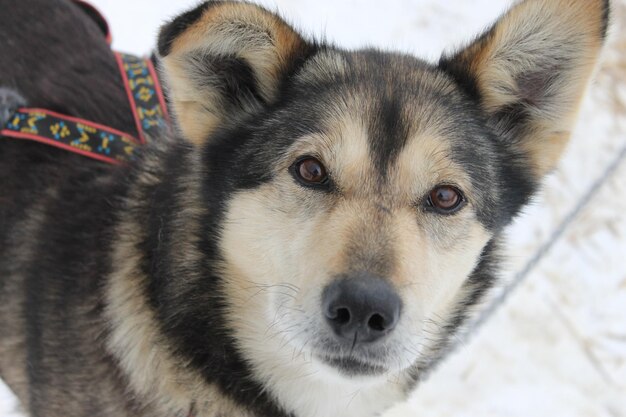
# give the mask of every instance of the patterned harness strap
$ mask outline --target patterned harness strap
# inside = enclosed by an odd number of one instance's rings
[[[150,59],[142,59],[128,54],[124,54],[116,52],[115,54],[124,82],[130,105],[132,109],[140,142],[143,144],[147,142],[146,137],[154,136],[158,131],[166,127],[169,117],[167,113],[167,108],[155,69]]]
[[[20,108],[13,116],[5,127],[0,133],[3,136],[19,139],[28,139],[64,149],[95,159],[113,164],[132,161],[136,148],[141,145],[137,140],[125,133],[88,121],[63,115],[43,109],[27,108]]]
[[[38,108],[19,108],[0,132],[1,137],[31,140],[57,147],[101,161],[113,164],[125,163],[133,160],[137,149],[169,124],[169,116],[161,87],[152,62],[149,58],[140,58],[132,55],[115,52],[115,57],[122,76],[139,137],[135,138],[130,134],[90,121]],[[111,39],[106,22],[94,7],[83,1],[75,0],[78,5],[89,10],[101,19],[100,25],[109,43]]]

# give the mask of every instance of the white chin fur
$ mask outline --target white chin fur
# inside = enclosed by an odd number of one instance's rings
[[[348,376],[304,351],[299,352],[294,346],[277,337],[270,337],[259,334],[255,335],[248,332],[239,336],[241,350],[252,365],[258,380],[265,384],[269,392],[277,399],[279,404],[297,417],[373,417],[406,398],[407,384],[407,377],[404,372],[375,376]]]
[[[406,382],[401,375],[389,376],[364,376],[350,377],[342,374],[337,370],[317,360],[303,357],[279,359],[277,354],[272,358],[263,355],[265,360],[255,360],[255,369],[263,381],[267,381],[269,391],[278,399],[280,404],[298,417],[368,417],[377,415],[394,404],[405,399]],[[262,357],[260,352],[258,358]]]

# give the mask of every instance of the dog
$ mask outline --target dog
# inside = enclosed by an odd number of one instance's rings
[[[544,176],[555,168],[572,130],[578,107],[596,65],[606,37],[610,8],[607,0],[524,0],[516,4],[480,37],[434,64],[403,54],[370,49],[350,51],[306,38],[276,14],[249,2],[208,1],[164,24],[158,38],[159,64],[177,129],[142,148],[136,162],[112,167],[38,144],[4,138],[0,144],[0,375],[18,396],[28,415],[52,417],[134,416],[262,417],[373,417],[406,398],[432,368],[497,279],[502,231],[528,202]],[[35,72],[37,58],[11,42],[0,47],[4,64],[0,73],[5,114],[20,104],[54,106],[130,128],[133,119],[123,113],[125,100],[108,88],[49,99],[43,83],[93,85],[77,64],[51,79]],[[42,49],[31,28],[17,22],[29,12],[25,1],[4,8],[18,11],[0,26],[1,37]],[[50,14],[56,20],[35,27],[65,38],[59,22],[80,11]],[[81,23],[70,30],[94,34],[97,26]],[[95,49],[90,60],[108,62],[108,52]],[[59,0],[55,6],[75,7]]]

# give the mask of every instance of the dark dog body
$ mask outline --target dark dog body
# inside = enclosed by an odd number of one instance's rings
[[[2,138],[0,144],[0,317],[0,375],[18,395],[25,409],[33,415],[141,415],[132,411],[132,400],[125,393],[125,386],[113,360],[105,354],[101,344],[107,329],[102,318],[102,280],[110,270],[111,229],[115,219],[117,196],[123,195],[126,185],[110,166],[66,151],[29,141]],[[0,85],[18,90],[27,104],[98,122],[131,133],[135,131],[135,125],[117,64],[100,28],[81,8],[67,1],[3,0],[0,4],[0,53],[3,65],[0,75]],[[60,344],[55,341],[61,335],[66,342]],[[79,322],[70,318],[78,316],[85,318]]]
[[[192,412],[199,417],[372,417],[408,394],[494,282],[499,233],[528,200],[543,174],[552,169],[565,143],[571,118],[605,36],[607,3],[559,0],[568,12],[562,20],[548,1],[528,0],[469,48],[432,66],[411,57],[371,50],[350,52],[306,41],[273,14],[251,5],[216,2],[204,4],[173,21],[162,30],[159,48],[182,138],[162,138],[147,147],[132,166],[113,167],[38,144],[8,139],[0,140],[0,372],[33,417],[183,416]],[[0,86],[14,88],[32,105],[75,115],[133,133],[133,121],[115,62],[98,27],[71,3],[30,0],[13,5],[9,22],[0,22],[0,37],[16,41],[0,46],[2,59],[16,64],[0,70]],[[372,283],[396,321],[390,326],[386,306],[346,339],[342,325],[327,309],[337,283],[373,296],[353,283]],[[365,306],[341,299],[350,320]],[[48,15],[48,21],[16,29],[16,21],[40,21],[39,15]],[[459,197],[457,205],[441,208],[432,202]],[[566,38],[575,44],[559,53],[554,46]],[[532,28],[533,14],[546,17],[534,19],[547,36]],[[309,179],[327,171],[330,175],[317,182]],[[526,43],[516,43],[518,32],[526,35]],[[572,29],[567,22],[577,20],[582,29]],[[302,172],[304,161],[313,167]]]

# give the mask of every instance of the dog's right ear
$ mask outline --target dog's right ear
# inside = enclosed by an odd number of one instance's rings
[[[206,141],[214,129],[270,103],[275,99],[281,84],[295,69],[299,63],[312,53],[314,48],[277,15],[253,4],[233,1],[209,1],[176,18],[161,29],[158,44],[158,51],[161,58],[163,73],[178,127],[184,136],[193,143],[200,144]]]

